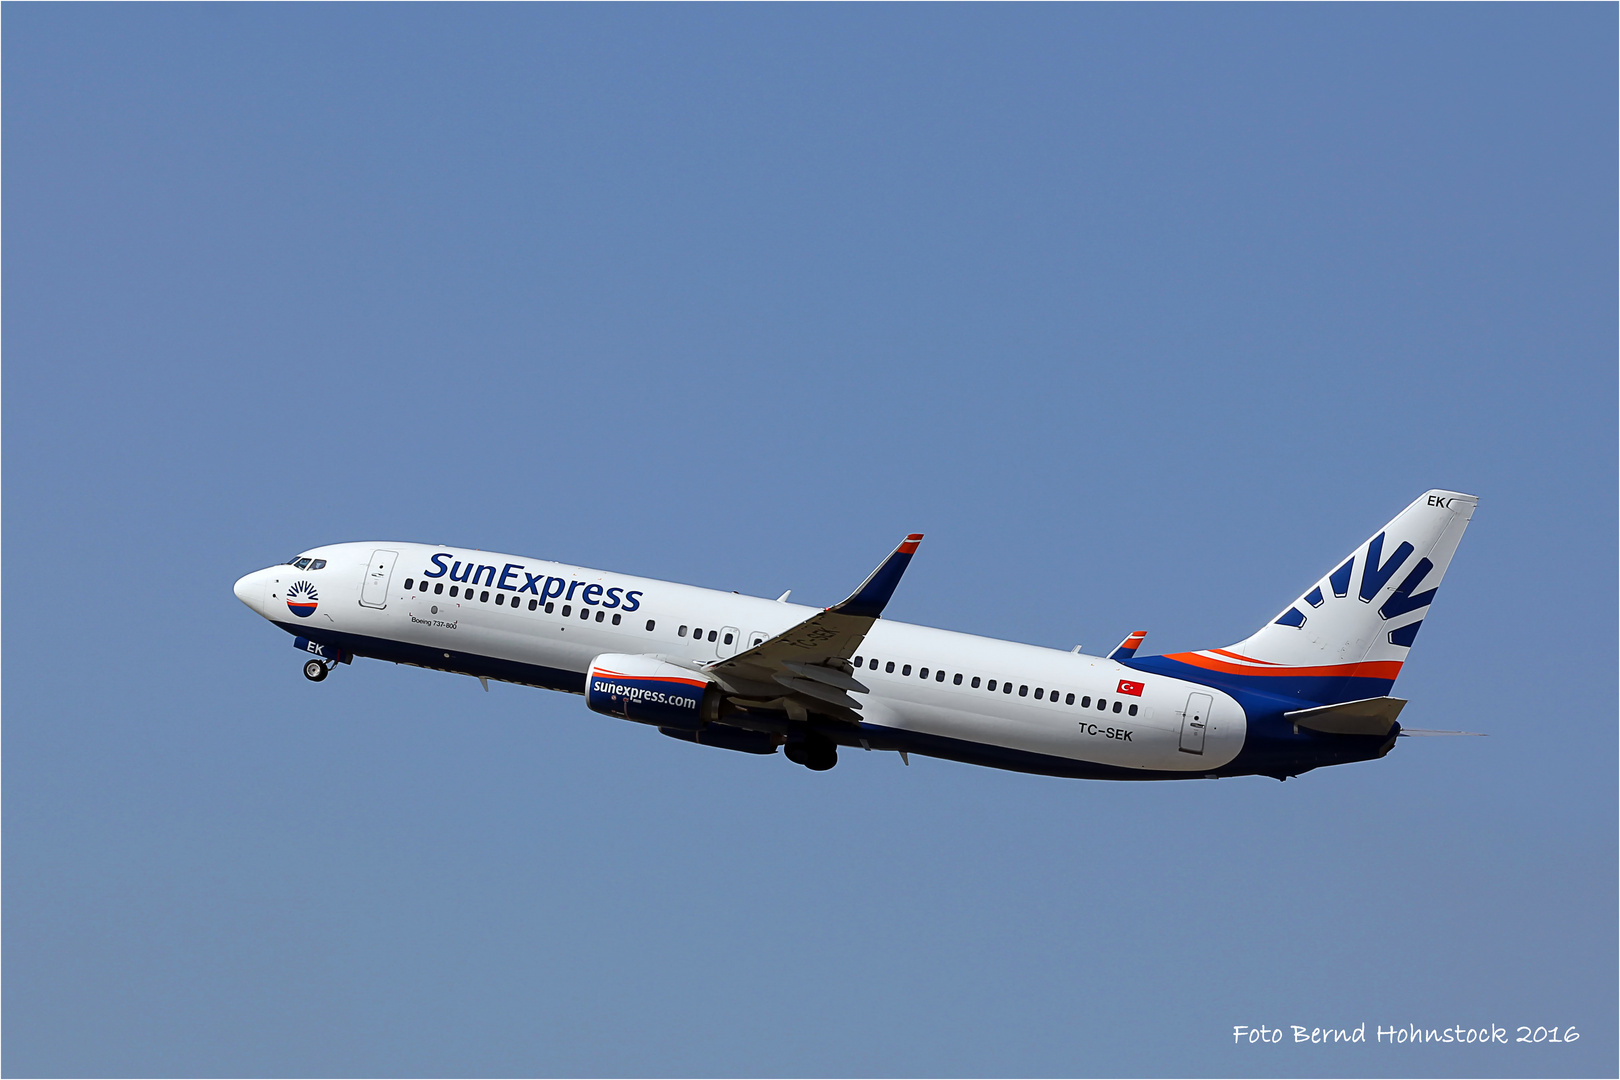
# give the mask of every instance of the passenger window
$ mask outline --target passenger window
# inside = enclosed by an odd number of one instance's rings
[[[764,639],[761,637],[756,636],[753,640],[752,645],[757,647],[762,644]]]
[[[936,682],[943,682],[945,678],[946,674],[942,669],[936,672],[935,679]],[[961,678],[960,674],[956,678],[956,682],[960,684]]]
[[[692,635],[695,640],[701,640],[703,632],[700,628],[693,627]]]
[[[588,608],[582,605],[580,609],[580,618],[584,621],[589,621],[591,617],[591,610]]]
[[[980,685],[980,677],[973,677],[970,684],[971,688],[978,688]]]
[[[863,658],[859,656],[856,656],[853,661],[853,666],[857,669],[863,667]]]
[[[562,607],[561,614],[564,617],[570,617],[572,613],[572,609],[571,605],[565,605]]]
[[[486,590],[480,594],[480,602],[488,602],[489,592]]]
[[[450,597],[454,598],[458,596],[458,586],[452,585],[449,592]]]
[[[874,658],[869,661],[869,670],[877,670],[879,663],[878,659]]]
[[[1013,686],[1010,682],[1003,682],[1002,692],[1005,694],[1009,694],[1012,692]]]
[[[407,578],[404,584],[405,591],[409,592],[412,591],[413,583],[413,579]]]
[[[595,621],[599,622],[603,622],[605,618],[605,612],[601,610],[597,610],[595,616]]]
[[[963,682],[963,675],[959,673],[953,676],[953,685],[960,686]]]
[[[1101,711],[1106,711],[1107,707],[1106,699],[1100,698],[1097,701],[1097,708]]]
[[[717,637],[717,631],[710,630],[707,635],[707,640],[711,642],[715,641]]]
[[[528,602],[528,610],[533,611],[537,609],[538,605],[538,599],[530,599]]]
[[[731,633],[725,634],[723,643],[727,645],[731,645],[734,639]]]
[[[323,559],[316,559],[311,563],[310,570],[318,570],[322,569],[327,565],[327,561]]]
[[[926,680],[929,676],[929,669],[926,667],[921,667],[919,674],[919,678]]]
[[[434,584],[434,594],[442,594],[444,590],[444,586],[442,582]]]
[[[551,602],[545,602],[544,609],[545,613],[550,614],[554,612],[555,605]]]
[[[1034,695],[1037,700],[1043,700],[1044,696],[1044,689],[1037,687]]]
[[[503,606],[505,601],[504,600],[504,594],[497,592],[496,599],[497,606]]]
[[[620,625],[622,617],[620,613],[615,613],[611,620],[613,625]]]
[[[1128,713],[1129,715],[1133,716],[1137,715],[1138,707],[1136,704],[1132,704],[1129,706]]]
[[[912,669],[912,665],[907,664],[902,666],[902,676],[910,676]]]
[[[1066,694],[1065,703],[1071,706],[1075,704],[1075,695],[1072,693]]]
[[[682,637],[684,638],[687,634],[688,627],[684,624],[679,627],[678,632],[678,637]]]
[[[987,687],[988,691],[993,692],[997,689],[997,680],[993,679],[988,681]]]
[[[651,633],[655,628],[655,620],[649,619],[646,624],[646,630]]]
[[[1019,689],[1019,696],[1024,697],[1028,695],[1029,689],[1027,685],[1021,685]]]
[[[1122,702],[1117,700],[1113,703],[1112,712],[1116,713],[1116,714],[1121,712],[1122,706]]]
[[[885,673],[893,673],[895,670],[895,663],[891,661],[886,663],[885,668]]]

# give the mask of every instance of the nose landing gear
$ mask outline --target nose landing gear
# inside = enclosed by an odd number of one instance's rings
[[[306,660],[303,666],[304,677],[312,682],[322,682],[338,663],[349,663],[353,659],[349,653],[332,646],[318,644],[303,637],[296,637],[293,646],[303,652],[316,654],[311,658]]]

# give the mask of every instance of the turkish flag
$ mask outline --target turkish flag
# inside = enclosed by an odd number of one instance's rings
[[[1116,692],[1119,694],[1140,697],[1144,689],[1144,684],[1126,680],[1120,680]]]

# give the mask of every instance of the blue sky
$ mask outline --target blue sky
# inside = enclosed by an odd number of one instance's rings
[[[1616,1063],[1616,15],[1613,6],[1189,7],[7,6],[3,15],[5,453],[4,1070],[11,1074],[1612,1075]],[[361,661],[311,686],[287,640],[231,596],[236,576],[324,541],[385,538],[457,543],[822,604],[841,598],[906,531],[927,533],[890,617],[1066,648],[1103,649],[1140,627],[1149,653],[1238,641],[1424,489],[1476,492],[1482,503],[1399,685],[1411,726],[1488,731],[1486,740],[1404,740],[1386,760],[1275,780],[1126,785],[1053,780],[883,754],[848,754],[833,773],[685,744],[586,711],[578,698]],[[1232,1025],[1573,1025],[1575,1044],[1473,1048],[1232,1046]]]

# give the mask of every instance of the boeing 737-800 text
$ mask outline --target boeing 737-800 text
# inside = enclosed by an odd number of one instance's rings
[[[1416,500],[1253,635],[1225,648],[1138,658],[1139,631],[1104,658],[923,627],[880,618],[922,536],[909,535],[847,600],[822,609],[538,560],[449,547],[389,542],[344,543],[317,548],[236,581],[238,599],[295,638],[311,681],[360,656],[502,681],[582,694],[589,708],[690,742],[757,754],[776,753],[815,770],[833,767],[839,746],[919,754],[1054,776],[1146,780],[1262,775],[1284,779],[1321,766],[1380,758],[1395,744],[1403,700],[1389,694],[1478,501],[1474,496],[1434,489]]]

